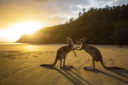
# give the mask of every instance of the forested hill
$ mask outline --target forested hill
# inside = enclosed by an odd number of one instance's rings
[[[80,11],[79,16],[75,21],[72,17],[67,23],[51,27],[47,27],[43,28],[38,31],[33,34],[35,35],[23,35],[17,42],[35,43],[39,44],[44,43],[66,43],[66,38],[67,36],[71,36],[74,41],[79,39],[82,37],[86,37],[87,41],[87,43],[100,44],[128,44],[128,5],[124,5],[122,6],[110,7],[106,6],[106,8],[98,9],[93,9],[93,8],[88,11],[89,12],[84,12],[84,9],[82,13]]]

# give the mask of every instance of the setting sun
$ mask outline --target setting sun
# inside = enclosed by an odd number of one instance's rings
[[[27,21],[19,23],[12,24],[12,25],[7,27],[2,30],[0,30],[0,36],[1,36],[5,37],[3,38],[9,41],[15,41],[20,38],[23,34],[31,34],[40,29],[43,27],[44,27],[44,25],[36,22],[30,21]]]

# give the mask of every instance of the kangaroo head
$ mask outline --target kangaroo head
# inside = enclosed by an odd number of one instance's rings
[[[67,37],[67,42],[70,48],[71,46],[72,50],[74,48],[74,44],[71,38],[72,37]]]
[[[85,44],[86,40],[86,39],[87,38],[84,37],[80,38],[78,41],[77,39],[77,43]]]

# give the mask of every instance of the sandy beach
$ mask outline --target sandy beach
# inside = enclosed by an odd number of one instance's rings
[[[96,63],[96,66],[97,72],[85,70],[84,67],[88,67],[91,66],[91,59],[89,55],[85,52],[83,50],[81,51],[75,51],[78,57],[73,56],[75,55],[71,52],[67,55],[66,64],[67,65],[73,66],[73,68],[69,69],[60,69],[59,66],[59,61],[57,64],[54,68],[48,68],[40,66],[40,65],[45,64],[51,64],[55,61],[56,53],[57,49],[65,45],[53,45],[38,45],[20,44],[15,44],[11,45],[0,45],[0,85],[128,85],[128,46],[118,47],[120,46],[102,45],[94,45],[101,51],[103,58],[104,62],[106,66],[115,66],[120,67],[126,69],[110,69],[112,70],[105,69],[99,64],[101,63]]]

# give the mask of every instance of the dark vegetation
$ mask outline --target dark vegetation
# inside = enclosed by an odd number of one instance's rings
[[[84,8],[82,13],[81,11],[78,18],[74,20],[73,18],[69,19],[69,22],[67,22],[64,24],[59,25],[51,27],[46,27],[34,33],[35,34],[31,36],[29,35],[23,35],[17,42],[35,43],[37,44],[48,43],[66,43],[66,38],[67,36],[71,36],[71,37],[74,41],[79,39],[82,37],[86,37],[87,41],[87,43],[100,44],[128,44],[128,5],[121,5],[123,6],[110,7],[106,6],[106,8],[98,9],[91,8],[87,13]]]

